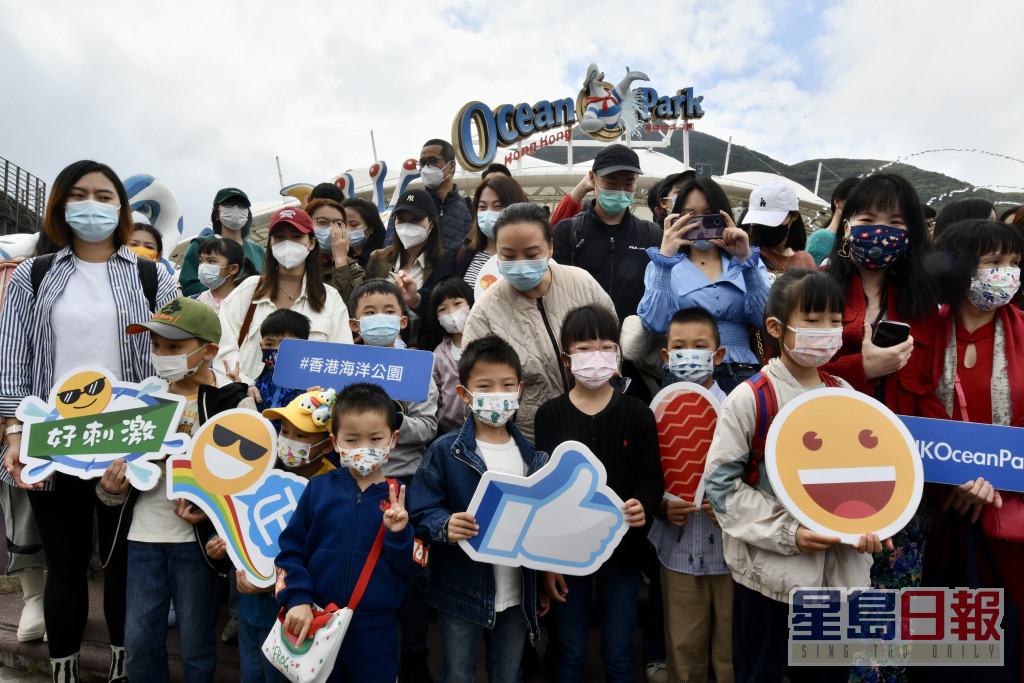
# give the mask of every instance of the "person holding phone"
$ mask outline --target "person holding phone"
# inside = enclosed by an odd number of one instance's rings
[[[706,177],[693,177],[686,180],[678,192],[673,209],[665,221],[666,226],[660,248],[648,248],[651,261],[645,273],[645,292],[637,311],[645,330],[662,335],[666,334],[672,314],[682,308],[699,306],[711,312],[719,327],[726,352],[724,362],[714,369],[714,379],[726,394],[759,370],[761,363],[750,342],[750,328],[761,326],[770,285],[766,269],[757,247],[751,247],[746,233],[734,225],[727,195],[717,183]],[[720,229],[720,239],[712,237]]]
[[[844,220],[833,246],[826,271],[845,291],[842,347],[822,370],[847,381],[852,387],[881,401],[897,414],[937,418],[946,416],[935,394],[935,381],[932,368],[933,345],[937,335],[937,287],[925,263],[930,251],[930,242],[918,195],[910,183],[900,175],[881,173],[864,178],[849,194],[843,212]],[[921,585],[926,534],[931,523],[929,493],[927,489],[915,515],[904,529],[893,537],[894,551],[875,553],[871,574],[872,586],[891,589]],[[851,681],[905,680],[905,672],[895,667],[879,672],[861,667],[854,669]],[[908,325],[906,338],[891,346],[883,345],[901,339],[900,327],[890,325],[890,321]]]

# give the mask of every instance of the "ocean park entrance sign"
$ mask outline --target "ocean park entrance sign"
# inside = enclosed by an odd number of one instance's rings
[[[575,98],[568,97],[556,100],[543,100],[536,103],[503,104],[494,109],[479,101],[470,102],[461,108],[453,123],[452,140],[459,161],[466,170],[479,171],[494,161],[499,147],[510,147],[535,134],[561,129],[530,143],[529,152],[523,147],[522,153],[534,153],[537,149],[563,141],[571,142],[572,127],[576,125],[590,137],[602,142],[614,141],[622,136],[636,134],[642,122],[703,118],[704,114],[701,104],[704,96],[695,96],[692,87],[680,89],[672,96],[660,96],[654,88],[646,87],[630,88],[634,81],[650,81],[645,73],[627,69],[625,77],[616,85],[604,81],[605,74],[594,64],[590,64],[583,87]]]

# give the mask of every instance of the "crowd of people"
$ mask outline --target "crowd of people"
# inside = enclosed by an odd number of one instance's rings
[[[111,168],[89,160],[68,165],[54,181],[36,254],[13,270],[0,311],[0,415],[4,421],[2,502],[12,551],[7,571],[21,577],[24,594],[19,640],[47,639],[54,681],[78,681],[91,566],[103,565],[103,606],[111,647],[110,681],[167,681],[167,629],[176,623],[185,681],[215,681],[218,610],[225,593],[236,624],[243,682],[284,680],[261,647],[276,625],[300,642],[315,628],[314,611],[361,596],[329,681],[473,681],[481,639],[485,644],[488,681],[516,681],[544,671],[558,682],[584,680],[590,624],[599,625],[601,663],[608,681],[879,681],[926,680],[928,671],[889,666],[788,667],[788,598],[792,587],[960,585],[976,550],[995,559],[985,578],[1006,588],[1007,604],[1024,605],[1023,545],[1002,535],[1021,499],[978,478],[956,486],[930,484],[913,520],[891,539],[866,532],[854,546],[802,526],[776,498],[764,470],[764,396],[777,408],[819,386],[854,388],[903,415],[1024,427],[1024,323],[1019,294],[1024,208],[1000,216],[982,200],[951,201],[936,216],[904,178],[885,172],[840,182],[831,196],[831,220],[808,236],[793,186],[781,180],[755,188],[741,213],[715,181],[688,171],[663,178],[648,193],[653,221],[634,214],[640,158],[620,143],[601,148],[590,171],[548,217],[501,164],[487,169],[471,200],[458,192],[453,145],[437,138],[424,143],[418,163],[425,189],[403,193],[386,228],[372,204],[318,184],[304,206],[279,208],[270,220],[266,245],[249,240],[254,215],[244,190],[224,187],[212,200],[212,236],[190,242],[177,280],[153,261],[163,252],[159,233],[133,218],[125,188]],[[84,362],[127,382],[158,376],[187,402],[178,431],[188,436],[222,410],[260,410],[278,429],[276,466],[310,480],[279,543],[277,585],[261,590],[233,568],[209,518],[184,500],[167,501],[164,485],[140,492],[130,485],[121,459],[95,480],[60,473],[32,486],[22,481],[20,403],[26,396],[49,397],[54,381]],[[587,577],[476,562],[457,545],[480,531],[468,507],[484,471],[526,476],[541,468],[558,445],[570,439],[587,445],[602,463],[629,530],[605,564]],[[393,400],[376,384],[298,390],[274,384],[278,349],[284,338],[434,351],[432,380],[426,401]],[[705,471],[706,497],[700,506],[666,498],[651,397],[676,381],[700,384],[723,403]],[[473,291],[484,265],[495,256],[501,279],[476,300]],[[427,656],[429,625],[435,618],[442,648],[441,670],[431,673]],[[874,335],[883,321],[905,324],[909,334],[886,345]],[[636,633],[642,632],[643,662],[633,655]]]

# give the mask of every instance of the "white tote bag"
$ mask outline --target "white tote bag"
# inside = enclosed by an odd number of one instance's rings
[[[326,611],[314,610],[314,626],[318,617],[330,615],[325,622],[301,643],[297,645],[283,627],[283,614],[279,617],[263,645],[263,653],[277,669],[291,681],[298,683],[321,683],[327,679],[333,670],[345,634],[352,618],[353,610],[346,608],[338,609],[332,604]]]

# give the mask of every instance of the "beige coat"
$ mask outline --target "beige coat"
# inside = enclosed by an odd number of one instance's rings
[[[801,553],[797,547],[795,536],[799,524],[776,497],[762,462],[756,486],[749,485],[745,478],[753,436],[756,430],[756,395],[748,384],[742,383],[732,392],[723,404],[705,467],[706,493],[723,531],[723,552],[735,581],[772,599],[788,603],[791,589],[798,587],[853,587],[869,585],[872,555],[858,553],[848,545],[838,544],[823,552]],[[780,359],[774,357],[761,371],[767,373],[775,391],[780,408],[807,390],[798,383]],[[850,388],[844,380],[836,378],[842,388]]]
[[[567,388],[563,382],[560,350],[556,350],[564,317],[571,309],[590,304],[604,306],[615,316],[615,309],[612,300],[591,275],[582,269],[550,262],[551,284],[547,294],[536,300],[525,297],[504,280],[492,285],[473,307],[464,329],[462,344],[464,350],[471,341],[492,333],[510,343],[517,352],[523,367],[524,392],[515,422],[526,438],[534,442],[534,416],[543,403],[565,392]],[[547,316],[541,317],[540,306]],[[565,369],[566,377],[570,379],[569,370]]]

